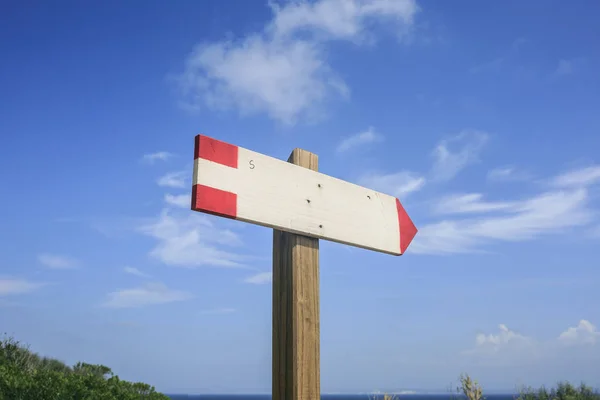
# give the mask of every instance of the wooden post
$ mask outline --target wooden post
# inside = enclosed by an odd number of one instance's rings
[[[274,229],[273,242],[273,299],[272,400],[320,400],[320,326],[319,303],[319,240]],[[294,149],[287,162],[318,171],[318,156],[302,149]]]

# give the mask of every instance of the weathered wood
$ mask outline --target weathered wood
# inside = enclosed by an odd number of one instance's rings
[[[273,400],[320,400],[320,325],[319,302],[319,240],[274,229],[273,234],[273,339],[272,390]],[[295,149],[290,156],[288,162],[316,171],[318,167],[318,156],[301,149]]]
[[[259,153],[203,136],[198,136],[195,160],[192,197],[192,210],[211,213],[297,234],[346,244],[395,255],[403,254],[418,231],[397,198],[323,174],[311,168],[305,168]]]

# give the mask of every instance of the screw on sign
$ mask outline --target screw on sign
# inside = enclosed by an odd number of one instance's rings
[[[418,231],[398,199],[318,172],[318,156],[301,149],[294,149],[287,162],[202,135],[197,135],[195,139],[194,166],[191,210],[198,211],[268,227],[274,229],[273,246],[273,400],[316,400],[320,398],[319,323],[319,238],[394,255],[403,254]]]

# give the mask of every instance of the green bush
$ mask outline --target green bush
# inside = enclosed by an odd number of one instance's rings
[[[169,400],[167,396],[155,391],[154,387],[143,383],[134,383],[122,380],[112,373],[111,369],[105,366],[79,363],[71,367],[56,359],[41,357],[11,338],[0,340],[0,400],[29,400],[33,399],[48,400]]]
[[[595,391],[590,387],[582,383],[580,386],[575,386],[567,382],[560,382],[556,387],[549,390],[544,387],[537,389],[529,388],[525,388],[521,390],[520,394],[517,398],[517,400],[600,400],[600,394]]]
[[[515,400],[600,400],[600,394],[592,388],[582,383],[578,387],[566,382],[559,382],[556,387],[549,390],[544,387],[537,389],[529,387],[522,388],[519,395],[515,396]],[[469,400],[484,400],[483,391],[477,381],[473,381],[469,375],[464,374],[459,377],[460,383],[457,389],[457,393],[463,395]]]

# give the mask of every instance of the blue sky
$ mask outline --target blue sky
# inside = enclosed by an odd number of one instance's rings
[[[30,344],[35,351],[71,362],[104,363],[125,379],[144,380],[167,392],[270,392],[271,373],[271,231],[263,228],[189,211],[194,135],[201,133],[285,160],[295,146],[318,153],[321,172],[398,196],[420,230],[404,257],[395,257],[326,242],[321,243],[321,341],[322,391],[446,390],[461,372],[469,372],[489,390],[511,389],[520,384],[541,385],[564,379],[600,386],[596,372],[600,363],[600,278],[596,251],[600,238],[600,113],[600,53],[594,40],[599,34],[597,1],[508,1],[491,4],[474,1],[332,0],[275,2],[196,1],[62,2],[6,2],[2,5],[0,83],[0,175],[4,190],[0,202],[0,329]]]

